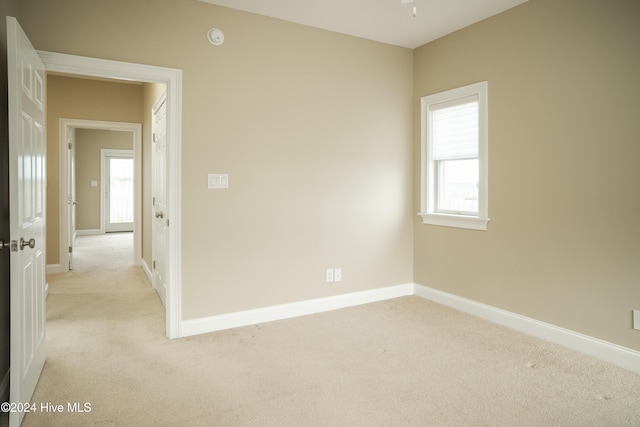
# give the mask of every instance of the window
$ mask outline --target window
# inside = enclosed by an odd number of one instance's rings
[[[487,81],[423,97],[421,101],[422,139],[421,215],[425,224],[430,224],[482,230],[486,230],[488,221],[487,134]]]

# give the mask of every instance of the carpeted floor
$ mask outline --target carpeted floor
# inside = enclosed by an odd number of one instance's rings
[[[63,413],[39,411],[25,415],[24,426],[416,426],[640,426],[640,375],[414,296],[313,315],[176,340],[164,338],[164,308],[139,268],[110,261],[117,257],[101,254],[101,262],[84,264],[78,247],[78,271],[49,277],[47,361],[33,399],[39,409],[45,403],[63,404]],[[91,410],[80,413],[67,411],[70,405]]]

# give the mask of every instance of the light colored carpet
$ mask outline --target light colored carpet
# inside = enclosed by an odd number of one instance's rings
[[[47,361],[32,402],[41,405],[44,401],[67,406],[68,402],[90,403],[91,413],[28,413],[23,426],[63,425],[68,426],[519,426],[640,426],[640,375],[414,296],[314,315],[175,340],[164,338],[164,310],[140,269],[130,265],[109,265],[49,277]],[[114,259],[103,254],[103,260]]]

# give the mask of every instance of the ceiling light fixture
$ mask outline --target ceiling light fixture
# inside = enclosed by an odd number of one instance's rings
[[[406,4],[413,3],[412,14],[414,18],[418,15],[417,14],[416,0],[401,0],[401,4]]]

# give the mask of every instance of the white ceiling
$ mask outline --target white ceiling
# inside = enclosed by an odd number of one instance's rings
[[[413,1],[403,5],[400,0],[199,0],[205,2],[262,15],[394,45],[410,48],[415,48],[448,34],[523,3],[528,0],[415,0],[418,16],[412,17]]]

